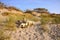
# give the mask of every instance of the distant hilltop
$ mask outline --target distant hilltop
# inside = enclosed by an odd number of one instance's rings
[[[42,14],[49,14],[50,13],[47,9],[43,8],[36,8],[32,10],[28,9],[24,11],[18,9],[18,8],[11,6],[7,6],[3,3],[0,2],[0,13],[6,12],[17,13],[21,14],[26,13],[32,14],[32,15],[36,16],[40,16]]]
[[[13,11],[18,11],[26,13],[36,12],[39,13],[50,13],[48,10],[49,9],[41,8],[36,8],[32,10],[30,9],[28,9],[24,11],[20,10],[17,8],[12,6],[8,6],[1,2],[0,3],[0,9],[5,9],[9,11],[15,10]],[[53,13],[51,13],[51,14],[52,14]]]
[[[0,2],[0,14],[5,15],[3,16],[10,15],[18,16],[15,18],[17,18],[21,20],[21,19],[26,18],[26,19],[36,21],[40,21],[43,16],[44,19],[47,18],[48,16],[48,18],[53,19],[56,18],[54,19],[58,18],[57,22],[59,19],[60,21],[60,14],[52,13],[49,12],[48,9],[42,8],[36,8],[32,10],[30,9],[28,9],[24,11],[20,10],[17,8],[12,6],[8,6],[3,3]],[[53,18],[53,17],[54,17],[55,18]],[[49,20],[50,19],[48,19],[48,20]],[[45,20],[45,21],[46,21],[47,20]],[[45,17],[45,18],[44,18],[44,17]]]

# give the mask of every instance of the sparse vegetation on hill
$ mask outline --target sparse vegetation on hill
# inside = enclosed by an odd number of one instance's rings
[[[46,23],[44,24],[51,22],[53,24],[60,24],[60,20],[59,22],[60,18],[60,16],[56,15],[58,14],[53,15],[49,14],[50,15],[41,15],[41,21],[42,19],[41,23]]]

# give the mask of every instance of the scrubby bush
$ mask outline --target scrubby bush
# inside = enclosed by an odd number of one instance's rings
[[[10,35],[6,35],[4,34],[5,30],[4,29],[0,29],[0,40],[10,40]]]
[[[41,24],[46,24],[50,22],[51,20],[51,19],[50,15],[41,15]]]
[[[11,14],[9,12],[5,12],[1,14],[4,16],[7,16]]]
[[[26,13],[25,16],[25,18],[33,21],[39,21],[40,19],[36,17],[31,14]]]
[[[56,18],[55,16],[52,22],[56,24],[60,24],[60,17],[56,16]]]

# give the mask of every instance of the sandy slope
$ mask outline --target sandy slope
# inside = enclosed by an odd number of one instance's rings
[[[11,37],[10,40],[59,40],[60,36],[60,27],[55,25],[56,24],[50,25],[49,29],[50,27],[50,29],[47,30],[49,31],[45,31],[42,27],[41,25],[37,24],[34,25],[34,26],[26,28],[20,29],[22,28],[19,28],[15,31],[11,32],[13,31],[6,31],[7,35],[8,34],[10,33]]]

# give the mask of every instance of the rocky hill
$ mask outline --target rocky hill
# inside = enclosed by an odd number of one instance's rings
[[[12,6],[7,6],[2,3],[0,3],[0,40],[60,40],[60,14],[56,14],[50,13],[47,9],[43,8],[36,8],[32,10],[28,9],[30,10],[23,11],[16,8]]]

